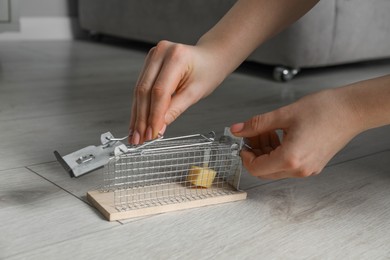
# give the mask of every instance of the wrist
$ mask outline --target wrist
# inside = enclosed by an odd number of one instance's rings
[[[218,42],[216,42],[212,39],[207,38],[209,37],[202,36],[197,43],[196,46],[202,54],[203,58],[208,60],[208,63],[212,66],[212,70],[216,73],[218,73],[222,78],[222,80],[226,78],[230,73],[227,62],[226,63],[226,58],[223,51],[221,46],[220,45],[218,49]]]
[[[345,101],[357,128],[360,132],[374,128],[390,124],[390,75],[359,82],[343,87],[334,90],[339,92],[339,96]]]
[[[231,74],[241,63],[245,60],[246,56],[239,55],[238,51],[236,51],[240,49],[240,46],[235,46],[227,40],[222,40],[224,39],[223,35],[215,35],[214,33],[208,32],[199,39],[196,45],[201,50],[212,59],[215,67],[221,75],[225,78]]]
[[[346,86],[347,87],[342,87],[328,90],[332,98],[335,102],[333,104],[338,107],[337,110],[339,114],[337,117],[344,122],[343,124],[345,129],[344,130],[354,136],[359,134],[367,129],[365,122],[365,115],[361,112],[363,112],[359,106],[359,102],[354,95],[352,95],[350,87]]]

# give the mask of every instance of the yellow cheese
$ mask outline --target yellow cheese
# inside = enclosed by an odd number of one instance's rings
[[[207,188],[211,187],[211,186],[216,175],[216,171],[206,167],[192,166],[189,172],[187,179],[189,182],[198,187],[203,187]]]

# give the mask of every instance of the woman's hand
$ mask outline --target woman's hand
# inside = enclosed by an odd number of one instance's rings
[[[160,41],[156,47],[152,48],[146,58],[145,63],[134,90],[130,126],[129,142],[133,144],[139,144],[157,137],[157,134],[165,132],[165,127],[171,123],[190,106],[209,94],[222,82],[226,75],[219,68],[224,67],[217,64],[218,58],[205,48],[174,43],[166,41]]]
[[[232,134],[247,138],[247,143],[253,149],[246,149],[241,152],[243,164],[252,175],[267,179],[275,179],[295,177],[306,177],[317,174],[323,169],[330,159],[354,137],[363,130],[360,123],[360,116],[355,109],[354,105],[343,91],[332,89],[309,95],[290,105],[262,115],[255,116],[248,121],[231,126]],[[283,130],[283,138],[280,142],[275,130]]]

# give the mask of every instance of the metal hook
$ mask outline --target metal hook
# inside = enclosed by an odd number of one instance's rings
[[[163,135],[162,135],[159,133],[157,138],[156,138],[144,143],[145,144],[140,145],[135,147],[134,150],[142,149],[143,148],[147,146],[163,139]]]
[[[131,135],[120,138],[114,138],[106,137],[106,140],[111,141],[109,142],[114,141],[122,141],[129,137]]]
[[[117,138],[111,137],[113,138],[107,137],[106,136],[106,140],[111,141],[109,142],[114,141],[122,141],[130,137],[131,136],[133,135],[131,134],[130,134],[126,136],[121,138]],[[163,138],[163,135],[160,133],[159,132],[157,137],[158,138],[156,138],[152,140],[150,140],[150,142],[148,142],[149,144],[152,141],[154,141],[154,140]]]

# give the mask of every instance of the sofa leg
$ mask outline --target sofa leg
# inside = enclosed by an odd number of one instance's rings
[[[278,66],[274,68],[273,72],[273,76],[274,80],[281,82],[286,82],[291,80],[299,73],[300,69],[298,68],[292,68],[284,66]]]

